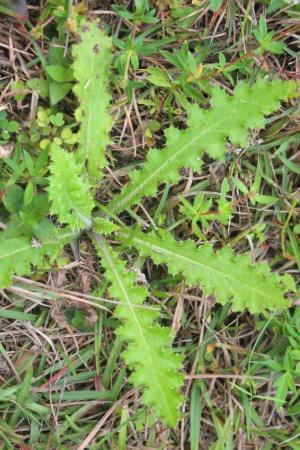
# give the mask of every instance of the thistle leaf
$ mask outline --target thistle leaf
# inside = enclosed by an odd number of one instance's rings
[[[137,285],[137,273],[127,271],[125,263],[120,259],[118,254],[112,250],[102,238],[94,234],[97,249],[103,266],[106,270],[105,276],[110,283],[109,292],[112,298],[119,300],[124,306],[117,306],[114,315],[124,323],[118,328],[117,333],[120,339],[128,344],[128,348],[123,354],[124,362],[134,371],[130,378],[134,386],[143,389],[142,401],[146,405],[154,409],[156,416],[162,420],[168,425],[174,427],[179,419],[179,409],[182,400],[178,391],[183,382],[183,378],[179,371],[181,364],[181,357],[170,350],[173,338],[171,329],[167,327],[161,327],[156,321],[159,316],[159,309],[149,309],[141,307],[148,294],[146,287]]]
[[[65,151],[57,144],[53,144],[51,148],[51,154],[52,162],[50,166],[51,175],[49,178],[49,185],[48,190],[51,203],[50,210],[51,214],[57,215],[60,222],[69,226],[73,231],[91,227],[91,212],[94,207],[94,202],[91,195],[89,183],[83,178],[81,165],[76,163],[74,153],[69,153]]]
[[[105,218],[101,217],[96,217],[94,218],[93,219],[93,231],[102,235],[106,235],[111,234],[114,232],[118,231],[119,227],[116,224],[109,220]]]
[[[111,60],[111,39],[105,35],[105,33],[99,29],[99,24],[96,22],[85,21],[81,27],[80,36],[80,43],[73,46],[73,55],[75,60],[73,64],[74,76],[77,81],[74,91],[80,103],[75,115],[77,120],[81,125],[78,135],[79,141],[79,147],[77,153],[78,162],[82,163],[87,159],[88,172],[91,177],[98,179],[102,177],[102,169],[106,166],[105,149],[110,142],[109,135],[112,125],[112,119],[108,111],[110,100],[110,96],[107,88],[109,80],[109,67]]]
[[[242,81],[238,83],[232,96],[228,95],[225,91],[218,87],[214,88],[210,104],[211,108],[207,110],[202,109],[195,105],[190,108],[187,129],[181,131],[171,126],[166,132],[166,145],[163,150],[153,149],[149,151],[147,161],[141,170],[134,170],[130,176],[130,183],[109,203],[108,207],[112,212],[117,213],[140,202],[142,196],[155,196],[159,184],[164,183],[174,184],[179,181],[178,169],[185,167],[200,170],[201,156],[206,151],[213,159],[222,160],[226,152],[226,144],[228,140],[237,145],[246,146],[248,142],[248,128],[262,129],[265,125],[264,115],[271,113],[279,108],[281,100],[286,100],[296,95],[296,83],[277,80],[270,82],[260,79],[251,86]]]
[[[25,237],[14,238],[0,241],[0,262],[1,266],[0,277],[0,288],[8,287],[11,283],[13,274],[22,275],[27,275],[30,271],[31,265],[36,266],[41,260],[40,252],[33,248],[29,239]]]
[[[126,241],[137,248],[140,254],[145,257],[151,257],[156,264],[166,264],[171,274],[176,275],[181,273],[185,278],[187,284],[191,286],[196,284],[200,285],[206,295],[215,295],[218,302],[224,304],[231,300],[234,311],[242,311],[246,309],[253,313],[258,313],[279,308],[289,307],[291,302],[284,297],[288,290],[295,290],[292,277],[287,275],[281,276],[271,273],[266,262],[253,264],[248,254],[235,254],[228,246],[215,252],[211,244],[205,244],[197,248],[192,240],[182,241],[177,241],[169,235],[163,238],[158,237],[152,233],[137,232],[132,237],[128,237]]]
[[[24,237],[6,238],[4,233],[0,233],[0,288],[4,288],[10,286],[12,283],[12,275],[28,275],[33,267],[37,267],[41,265],[45,256],[55,258],[62,249],[65,244],[74,236],[74,233],[56,229],[53,225],[53,228],[48,236],[44,234],[43,238],[38,241]]]

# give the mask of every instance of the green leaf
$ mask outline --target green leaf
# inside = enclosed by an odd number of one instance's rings
[[[7,189],[7,190],[4,195],[2,200],[5,207],[8,211],[12,213],[16,213],[22,208],[23,202],[24,193],[23,189],[19,186],[18,185],[14,185]]]
[[[296,224],[293,229],[294,233],[296,234],[300,234],[300,224]]]
[[[285,371],[292,371],[293,369],[293,360],[291,354],[291,349],[288,348],[284,356],[283,362],[283,366]]]
[[[60,222],[64,224],[68,224],[72,230],[78,230],[91,227],[91,212],[94,207],[94,202],[91,195],[88,182],[81,173],[82,169],[81,165],[76,163],[74,153],[69,153],[60,148],[57,144],[53,144],[51,148],[51,154],[52,162],[50,166],[51,175],[49,179],[50,184],[48,190],[51,203],[50,213],[57,215]]]
[[[110,142],[109,135],[112,125],[112,119],[108,111],[111,97],[108,92],[109,75],[110,77],[109,67],[111,60],[111,41],[99,27],[98,22],[93,22],[85,21],[81,27],[80,36],[80,43],[73,47],[73,56],[75,60],[73,64],[74,76],[77,82],[73,90],[79,100],[80,104],[76,112],[76,118],[81,125],[78,136],[79,140],[79,147],[77,155],[78,161],[82,163],[87,160],[88,168],[88,172],[90,176],[98,179],[102,177],[102,169],[106,166],[105,149]]]
[[[285,6],[286,1],[284,0],[270,0],[269,2],[269,6],[267,8],[267,13],[271,14],[272,13],[278,9],[280,9],[284,6]]]
[[[117,306],[114,315],[124,323],[117,331],[118,337],[129,345],[123,356],[126,364],[134,371],[130,379],[134,386],[143,389],[142,401],[146,405],[154,409],[156,416],[163,420],[168,426],[174,427],[179,419],[179,410],[182,400],[178,391],[183,382],[183,378],[178,370],[181,366],[181,357],[171,351],[171,345],[173,338],[170,328],[159,326],[156,321],[159,316],[159,310],[143,308],[141,306],[148,294],[146,287],[137,285],[137,275],[132,271],[128,271],[124,262],[120,259],[118,254],[112,250],[102,238],[94,234],[97,249],[101,258],[101,263],[106,270],[105,275],[110,283],[109,292],[112,298],[120,301],[124,306]]]
[[[211,8],[214,12],[218,10],[221,5],[223,0],[210,0],[210,2]]]
[[[239,82],[236,87],[232,96],[228,95],[225,91],[218,87],[214,87],[211,102],[211,108],[207,110],[202,109],[195,105],[190,107],[187,129],[183,130],[171,127],[166,132],[166,145],[163,150],[153,149],[149,151],[147,161],[141,170],[134,170],[130,176],[130,183],[109,203],[108,208],[116,214],[140,202],[142,196],[155,196],[159,184],[164,183],[174,184],[179,181],[179,168],[187,167],[199,172],[201,161],[201,157],[205,151],[214,159],[223,160],[227,150],[226,144],[228,140],[238,146],[246,146],[248,142],[248,128],[264,128],[265,124],[264,116],[271,113],[279,108],[281,100],[286,100],[296,95],[296,83],[277,80],[270,82],[260,79],[251,86],[244,82]]]
[[[258,194],[254,196],[255,201],[260,204],[266,204],[264,205],[275,203],[279,200],[279,198],[274,196],[264,195],[263,195]]]
[[[33,314],[25,313],[21,311],[9,309],[0,308],[0,317],[2,318],[6,318],[14,320],[29,321],[35,322],[37,320],[38,316],[38,315]]]
[[[98,233],[103,235],[110,234],[118,230],[119,228],[118,226],[111,221],[107,219],[101,217],[97,217],[93,219],[93,230]]]
[[[25,97],[25,94],[19,92],[21,91],[21,92],[25,90],[25,85],[23,81],[19,80],[16,80],[11,84],[10,89],[11,87],[11,92],[14,96],[14,98],[18,101],[23,101]]]
[[[190,436],[191,450],[199,450],[199,448],[201,437],[201,415],[202,411],[201,396],[201,390],[199,386],[195,380],[191,392],[190,415]]]
[[[26,187],[24,194],[24,205],[25,207],[29,205],[32,201],[34,197],[35,193],[35,187],[32,181],[29,181]]]
[[[48,95],[48,81],[44,79],[35,78],[31,78],[33,79],[28,80],[26,84],[32,90],[36,92],[42,97],[47,97]]]
[[[248,189],[242,181],[236,176],[232,178],[232,180],[235,186],[241,192],[245,195],[247,195],[249,191]]]
[[[54,81],[49,83],[49,92],[50,102],[52,106],[54,106],[60,101],[65,98],[65,97],[71,89],[73,84],[69,83],[59,83]]]
[[[16,133],[20,127],[20,124],[16,121],[12,120],[14,121],[10,121],[7,123],[6,130],[7,131],[10,133]]]
[[[61,231],[53,227],[51,234],[45,233],[42,239],[38,241],[29,239],[28,237],[21,237],[6,239],[4,233],[0,233],[0,288],[4,288],[10,286],[12,283],[12,275],[28,275],[33,267],[37,267],[42,263],[45,256],[55,257],[61,250],[63,246],[73,235],[73,233]]]
[[[151,83],[159,87],[164,87],[169,88],[173,87],[168,76],[166,72],[156,67],[149,67],[147,70],[149,74],[147,78]]]
[[[151,257],[156,264],[167,264],[169,271],[172,275],[183,274],[189,286],[199,284],[206,295],[215,295],[218,302],[222,304],[232,301],[232,307],[234,311],[242,311],[246,309],[253,313],[257,313],[288,307],[291,302],[284,297],[288,290],[296,290],[291,276],[287,275],[281,277],[270,271],[267,263],[253,264],[248,254],[235,254],[228,246],[215,252],[211,244],[205,244],[197,248],[192,240],[176,241],[170,235],[160,238],[151,233],[147,234],[137,231],[132,237],[128,236],[127,242],[137,248],[142,256]]]
[[[60,65],[49,65],[45,67],[47,72],[54,81],[59,82],[70,82],[74,80],[73,70],[70,68],[66,68]]]
[[[283,53],[285,48],[285,44],[279,41],[273,40],[274,30],[268,33],[267,24],[265,19],[262,14],[260,17],[259,24],[253,31],[254,36],[262,47],[255,52],[259,54],[266,50],[271,52],[275,54],[279,54]]]
[[[272,53],[277,54],[282,54],[284,51],[286,47],[286,45],[282,42],[277,41],[274,41],[270,42],[266,42],[263,44],[264,48]]]
[[[63,114],[61,113],[57,113],[55,114],[51,114],[50,117],[50,121],[54,126],[59,127],[63,126],[64,125],[64,121]]]
[[[77,307],[69,307],[65,310],[64,315],[68,322],[69,323],[75,328],[80,331],[87,332],[93,332],[95,328],[95,320],[97,320],[97,314],[91,321],[91,312],[88,310],[81,309],[76,306]]]
[[[264,39],[266,37],[268,33],[266,20],[263,15],[260,15],[258,28],[260,39]]]
[[[27,206],[25,205],[19,213],[20,218],[22,219],[23,223],[27,223],[35,226],[40,223],[41,223],[44,218],[48,213],[49,209],[49,204],[48,195],[45,193],[38,194],[36,192],[31,201]]]
[[[289,375],[288,372],[287,372],[282,375],[273,383],[276,388],[276,398],[275,403],[277,412],[279,409],[280,411],[280,409],[286,400],[287,395],[289,390],[287,379]]]
[[[0,278],[0,287],[3,288],[10,285],[13,274],[22,275],[28,274],[30,271],[30,266],[39,264],[40,256],[39,252],[32,248],[31,243],[27,237],[22,237],[20,238],[8,239],[0,241],[0,261],[1,265]]]

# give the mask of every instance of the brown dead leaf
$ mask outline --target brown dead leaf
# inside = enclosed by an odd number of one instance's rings
[[[181,327],[181,320],[184,309],[184,298],[182,297],[180,297],[177,304],[175,311],[172,325],[172,329],[175,334],[177,334]]]

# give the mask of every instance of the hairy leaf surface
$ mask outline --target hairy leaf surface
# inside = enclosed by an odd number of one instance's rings
[[[71,230],[78,230],[91,227],[91,212],[94,206],[94,202],[92,198],[88,181],[83,177],[81,164],[76,164],[74,153],[69,153],[65,151],[56,144],[52,144],[51,153],[52,162],[50,166],[51,175],[49,178],[49,186],[48,190],[51,203],[51,214],[57,215],[59,220],[62,224],[66,224],[70,226]]]
[[[192,240],[177,241],[170,235],[163,238],[158,237],[152,233],[137,232],[126,241],[137,248],[140,254],[145,257],[151,257],[156,264],[166,264],[171,274],[175,275],[182,273],[188,285],[200,284],[206,295],[215,295],[218,302],[224,304],[231,300],[234,311],[241,311],[248,309],[251,313],[256,313],[288,307],[291,302],[284,297],[289,289],[295,290],[292,277],[287,275],[279,276],[271,272],[266,262],[253,264],[248,254],[235,254],[228,246],[215,252],[211,244],[205,244],[197,248]]]
[[[112,119],[108,111],[110,100],[109,92],[107,88],[109,80],[109,67],[111,60],[111,39],[99,28],[99,24],[96,22],[85,21],[81,27],[80,36],[80,43],[73,46],[73,55],[75,60],[73,64],[74,74],[77,83],[74,88],[74,92],[79,100],[80,104],[76,112],[76,118],[81,126],[78,134],[79,140],[79,146],[77,154],[78,161],[82,163],[87,160],[88,168],[88,172],[91,177],[99,179],[102,175],[102,169],[106,166],[105,149],[110,142],[109,135],[112,125]]]
[[[118,306],[115,311],[115,316],[122,321],[123,325],[118,328],[117,333],[121,340],[128,344],[128,348],[123,354],[126,364],[134,371],[130,379],[134,386],[143,389],[142,401],[146,405],[153,408],[157,416],[170,426],[175,426],[179,418],[179,408],[181,404],[181,397],[178,391],[183,382],[183,378],[179,371],[181,364],[181,357],[170,350],[173,336],[170,328],[160,326],[156,321],[159,316],[159,310],[142,308],[142,304],[148,295],[146,287],[137,285],[137,273],[127,271],[125,263],[119,257],[99,236],[95,235],[96,245],[101,259],[101,263],[106,270],[105,274],[110,283],[109,292],[112,298],[119,300],[125,306]]]
[[[238,83],[232,96],[227,94],[224,90],[218,87],[214,87],[210,103],[212,108],[205,110],[195,105],[190,108],[188,119],[188,126],[184,131],[171,127],[166,132],[166,145],[163,150],[153,149],[149,151],[147,161],[141,170],[134,170],[130,176],[130,183],[109,203],[108,208],[115,213],[119,212],[139,202],[143,196],[154,196],[160,183],[177,183],[179,179],[178,170],[183,167],[199,170],[201,162],[201,156],[205,151],[214,159],[222,160],[226,152],[226,142],[230,141],[234,144],[244,146],[248,143],[248,128],[264,128],[265,124],[264,116],[271,113],[279,108],[280,101],[293,97],[296,93],[296,83],[277,80],[270,82],[260,79],[250,87],[248,83],[242,81]]]

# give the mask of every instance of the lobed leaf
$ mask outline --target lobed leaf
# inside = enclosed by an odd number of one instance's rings
[[[279,276],[271,272],[266,262],[253,264],[248,254],[235,254],[228,246],[215,252],[211,244],[205,244],[197,248],[192,240],[182,241],[177,241],[170,235],[162,238],[150,233],[137,232],[132,236],[127,236],[126,241],[137,248],[140,254],[145,257],[151,257],[156,264],[166,264],[171,274],[176,275],[182,273],[188,285],[199,284],[206,295],[215,295],[218,302],[224,304],[231,300],[234,311],[242,311],[246,309],[253,313],[258,313],[279,308],[285,308],[290,306],[290,302],[284,295],[290,290],[295,290],[292,277],[288,275]]]
[[[94,217],[92,227],[93,227],[93,231],[102,235],[112,234],[113,232],[118,231],[119,227],[113,222],[105,218],[101,217]]]
[[[50,165],[51,176],[49,178],[49,184],[48,191],[51,204],[50,210],[51,214],[57,215],[60,223],[69,225],[71,230],[78,230],[91,227],[91,212],[94,207],[94,202],[92,198],[88,181],[83,177],[81,164],[77,164],[74,153],[69,153],[65,151],[57,144],[53,144],[51,148],[51,154],[52,162]]]
[[[179,169],[183,167],[191,168],[198,171],[201,164],[201,155],[206,151],[213,159],[222,160],[226,152],[226,144],[228,140],[237,145],[246,146],[248,142],[248,128],[262,129],[265,125],[264,116],[271,113],[279,108],[281,100],[285,100],[296,95],[296,83],[277,80],[270,82],[260,79],[251,86],[246,82],[240,81],[235,88],[232,96],[227,94],[224,90],[218,87],[214,87],[210,103],[212,108],[205,110],[195,105],[191,106],[189,113],[187,129],[183,130],[171,127],[166,132],[166,145],[163,150],[151,149],[148,154],[147,161],[141,170],[134,170],[130,176],[130,182],[107,206],[112,212],[117,213],[138,203],[143,196],[155,196],[159,184],[164,183],[174,184],[179,181]]]
[[[90,176],[98,179],[102,177],[102,169],[106,166],[105,149],[110,142],[109,135],[112,125],[112,119],[108,111],[111,98],[108,91],[109,75],[110,75],[109,68],[111,60],[111,38],[107,37],[103,31],[99,28],[99,23],[86,21],[81,25],[80,36],[80,42],[73,46],[74,63],[73,64],[74,76],[77,81],[77,83],[73,89],[80,103],[75,115],[77,120],[81,126],[78,134],[79,142],[79,147],[77,153],[78,162],[82,163],[87,160],[88,172]]]
[[[124,323],[118,328],[117,333],[120,339],[128,344],[128,348],[123,354],[124,362],[134,371],[130,378],[134,386],[143,389],[142,401],[146,405],[153,408],[157,417],[161,419],[168,425],[173,427],[177,424],[179,417],[179,409],[182,400],[178,391],[183,382],[183,377],[179,371],[181,364],[181,356],[172,352],[171,347],[173,337],[171,329],[167,327],[161,327],[156,321],[159,316],[159,310],[153,308],[149,309],[140,307],[148,295],[146,287],[137,285],[137,274],[127,270],[124,262],[120,259],[118,254],[112,250],[102,238],[94,234],[96,245],[101,261],[102,266],[106,269],[105,275],[110,284],[109,292],[112,298],[119,300],[124,306],[118,306],[113,314]]]

